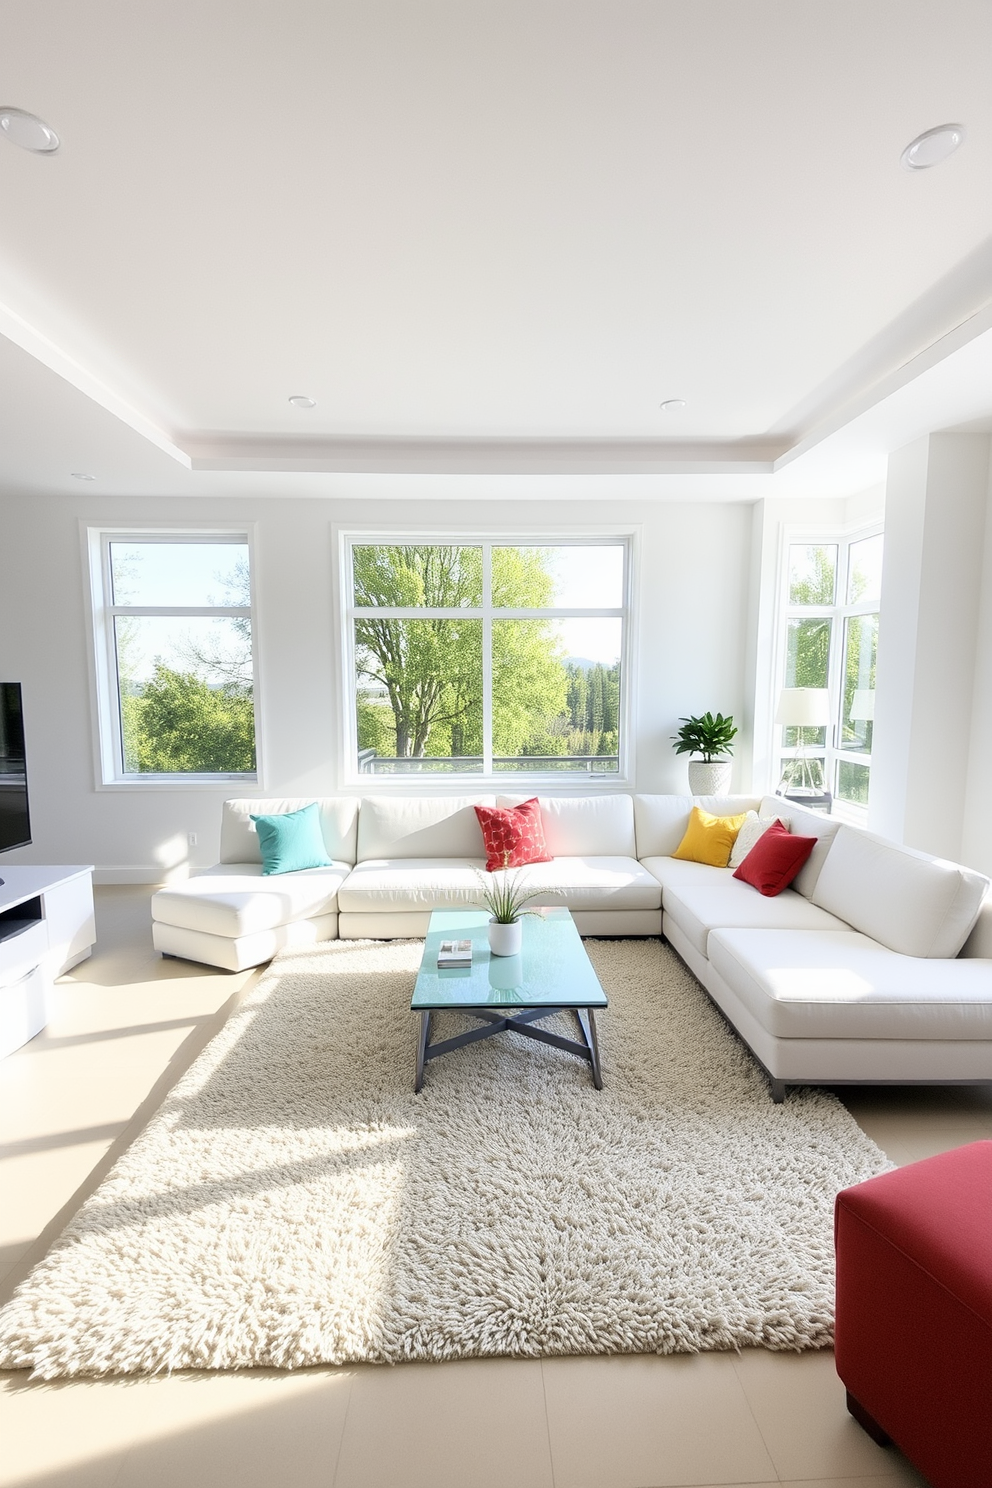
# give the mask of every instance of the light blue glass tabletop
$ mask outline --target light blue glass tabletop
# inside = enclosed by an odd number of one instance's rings
[[[585,951],[568,909],[555,907],[522,917],[522,951],[513,957],[492,956],[488,944],[489,911],[482,909],[433,911],[411,1004],[411,1010],[483,1007],[518,1007],[605,1008],[609,1003]],[[442,939],[472,939],[472,966],[437,969],[438,946]]]

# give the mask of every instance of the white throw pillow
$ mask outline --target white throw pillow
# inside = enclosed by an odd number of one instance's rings
[[[728,867],[734,870],[738,867],[764,833],[781,818],[773,816],[760,817],[754,812],[749,812],[739,832],[731,852]]]

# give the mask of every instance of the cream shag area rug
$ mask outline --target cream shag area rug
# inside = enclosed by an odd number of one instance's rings
[[[507,1032],[429,1063],[423,1094],[413,1095],[417,1020],[408,1007],[421,943],[336,942],[281,955],[0,1315],[0,1367],[31,1367],[41,1376],[516,1355],[820,1347],[831,1343],[833,1271],[831,1216],[835,1192],[890,1166],[832,1095],[806,1089],[773,1106],[762,1074],[671,949],[652,940],[586,943],[611,1004],[599,1017],[605,1088],[596,1093],[584,1062]],[[448,1012],[435,1039],[476,1023]],[[561,1014],[562,1029],[575,1037],[574,1019]]]

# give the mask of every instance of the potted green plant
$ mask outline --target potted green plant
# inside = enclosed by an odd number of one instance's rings
[[[688,767],[690,793],[694,795],[725,794],[730,784],[732,741],[738,732],[731,715],[707,712],[703,715],[680,718],[681,727],[673,738],[676,754],[688,753],[700,757],[690,761]]]
[[[533,912],[523,907],[539,895],[540,890],[527,891],[526,876],[523,868],[511,873],[506,865],[511,854],[504,853],[504,868],[486,874],[476,871],[481,886],[480,897],[482,906],[488,909],[491,917],[488,928],[488,935],[491,953],[497,956],[513,956],[520,952],[522,940],[522,915]]]

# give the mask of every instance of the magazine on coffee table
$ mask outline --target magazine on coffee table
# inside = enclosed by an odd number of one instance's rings
[[[443,940],[438,944],[437,963],[439,969],[454,967],[467,967],[472,965],[472,942],[469,938],[458,940]]]

